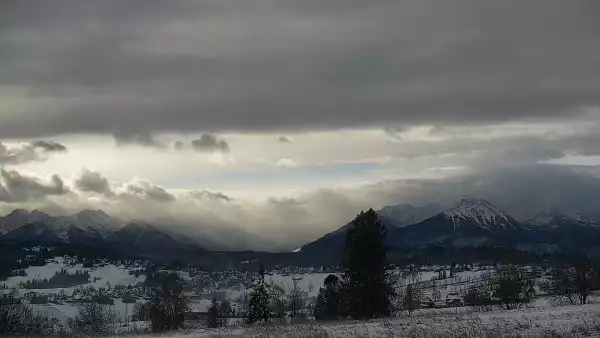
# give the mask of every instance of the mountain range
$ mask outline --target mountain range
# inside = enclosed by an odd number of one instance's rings
[[[121,254],[125,256],[151,258],[155,257],[158,247],[162,257],[176,257],[182,254],[200,252],[205,250],[197,246],[181,241],[154,226],[144,222],[136,221],[127,223],[117,218],[112,217],[100,210],[86,210],[70,216],[55,217],[36,210],[32,211],[17,209],[4,217],[0,217],[0,241],[28,245],[66,246],[77,247],[84,247],[116,255]]]
[[[520,222],[506,212],[496,207],[487,201],[473,198],[464,198],[454,207],[444,210],[434,205],[416,207],[405,204],[395,207],[387,207],[377,212],[388,230],[386,240],[388,247],[400,249],[421,249],[431,247],[459,248],[464,247],[499,247],[540,252],[569,251],[584,249],[591,252],[600,252],[600,221],[590,219],[577,215],[562,213],[554,208],[544,210],[530,220]],[[302,247],[299,251],[306,252],[322,252],[326,250],[339,250],[343,245],[346,232],[351,222],[338,230]]]
[[[452,208],[445,209],[441,206],[433,204],[418,206],[407,204],[385,207],[377,212],[387,229],[386,243],[390,248],[403,249],[425,249],[429,247],[463,248],[468,247],[494,247],[543,252],[571,251],[584,249],[592,253],[600,253],[600,221],[573,214],[561,212],[554,207],[543,210],[530,220],[518,221],[506,212],[484,200],[472,198],[464,198]],[[86,210],[70,216],[54,217],[42,212],[17,209],[4,217],[0,217],[0,242],[24,245],[39,245],[89,248],[105,253],[131,257],[171,259],[200,256],[208,252],[183,235],[169,232],[165,226],[157,226],[141,221],[126,222],[108,215],[100,210]],[[312,253],[314,257],[322,257],[323,253],[338,251],[343,247],[347,230],[351,226],[351,222],[293,252]]]

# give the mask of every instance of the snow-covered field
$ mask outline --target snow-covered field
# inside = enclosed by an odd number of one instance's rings
[[[545,307],[537,307],[511,311],[474,312],[468,309],[425,310],[416,312],[410,317],[406,316],[385,320],[378,320],[366,322],[344,322],[324,324],[313,323],[300,325],[270,325],[250,328],[238,327],[219,329],[206,329],[168,334],[160,337],[167,338],[223,337],[311,337],[329,337],[333,338],[362,337],[378,338],[389,337],[529,337],[600,337],[600,304],[590,304],[585,306]],[[147,335],[136,336],[136,338],[151,337]]]
[[[367,322],[343,322],[324,324],[313,323],[298,325],[272,325],[248,328],[241,325],[234,319],[227,328],[216,330],[207,329],[177,333],[163,337],[289,337],[445,337],[600,337],[600,297],[591,297],[591,305],[555,307],[547,297],[539,294],[532,307],[513,311],[476,312],[470,307],[419,310],[410,317],[403,315],[397,318]],[[121,265],[108,264],[86,269],[80,264],[71,264],[63,258],[57,258],[44,266],[26,268],[26,277],[12,277],[1,283],[8,287],[0,292],[8,292],[15,287],[20,294],[31,292],[45,294],[58,294],[62,292],[70,296],[76,288],[92,286],[96,288],[133,285],[144,282],[145,276],[136,277],[130,273],[130,269]],[[440,291],[441,303],[448,296],[460,294],[483,279],[490,268],[476,267],[470,271],[457,272],[451,279],[448,267],[431,267],[421,271],[395,271],[400,285],[417,284],[421,288],[423,297],[431,297],[434,289]],[[307,303],[313,301],[329,273],[316,273],[294,274],[274,272],[267,276],[266,280],[283,286],[289,291],[296,280],[299,288],[305,291]],[[90,281],[86,284],[71,288],[30,290],[22,289],[20,284],[35,279],[49,278],[64,268],[71,273],[80,270],[90,272]],[[242,287],[210,289],[192,300],[193,311],[206,311],[212,299],[211,292],[217,292],[232,302],[234,307],[240,296],[249,291]],[[34,311],[65,322],[78,314],[77,303],[51,303],[42,305],[32,305]],[[115,297],[113,309],[121,318],[132,315],[133,304],[124,304],[121,299]],[[189,273],[181,272],[183,279],[189,282],[194,282]],[[445,270],[449,278],[437,280],[441,270]],[[149,336],[132,336],[140,338]]]
[[[116,286],[117,285],[134,285],[144,282],[145,278],[142,274],[137,279],[134,275],[130,275],[129,270],[124,266],[117,266],[110,264],[103,266],[91,268],[84,268],[82,264],[68,264],[63,257],[57,257],[52,261],[43,266],[31,266],[25,269],[26,276],[11,277],[1,284],[6,284],[6,288],[19,288],[20,284],[29,281],[36,279],[48,279],[54,276],[55,273],[59,272],[64,268],[70,273],[74,273],[77,271],[85,271],[89,272],[90,276],[93,281],[83,286],[93,286],[96,288],[105,287],[108,285]],[[27,290],[39,293],[57,293],[61,289],[41,289],[39,290]],[[64,288],[65,292],[72,292],[76,287],[71,288]]]
[[[92,286],[96,289],[119,286],[137,285],[144,282],[146,276],[142,274],[137,277],[131,274],[129,268],[121,265],[108,264],[91,268],[84,268],[82,264],[72,264],[68,258],[58,257],[43,266],[32,266],[25,269],[26,276],[10,277],[0,285],[5,285],[7,289],[0,289],[0,293],[10,292],[15,288],[21,295],[31,292],[39,294],[61,294],[72,295],[75,290]],[[267,282],[275,283],[290,291],[296,279],[299,288],[305,292],[305,300],[308,304],[313,303],[318,294],[319,290],[329,273],[315,273],[293,274],[274,271],[266,277]],[[90,275],[90,283],[74,287],[54,289],[24,289],[20,287],[23,283],[37,279],[49,279],[62,269],[66,269],[70,274],[79,271],[87,271]],[[223,288],[213,289],[198,297],[194,298],[191,304],[193,311],[206,312],[213,297],[212,293],[220,293],[236,307],[240,306],[239,301],[244,294],[252,290],[241,288]],[[457,273],[455,277],[435,282],[440,290],[444,299],[448,293],[456,293],[468,286],[464,281],[475,280],[487,270],[467,271]],[[73,317],[78,312],[77,305],[73,303],[61,304],[52,304],[36,305],[35,309],[53,318],[61,320]],[[431,267],[426,270],[412,273],[397,271],[398,279],[401,285],[430,282],[432,278],[437,277],[442,267]],[[133,305],[124,305],[120,299],[115,299],[114,311],[123,316],[132,314]],[[188,272],[178,271],[181,277],[191,283],[193,279]],[[423,288],[423,296],[429,296],[433,288]]]

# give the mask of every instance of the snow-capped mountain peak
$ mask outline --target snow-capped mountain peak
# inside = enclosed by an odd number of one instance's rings
[[[592,219],[587,218],[579,214],[564,213],[553,207],[550,207],[543,210],[533,218],[527,222],[527,225],[534,227],[538,227],[557,228],[563,226],[568,226],[591,227],[600,228],[600,222]]]
[[[111,217],[101,210],[85,210],[73,216],[78,224],[85,227],[96,230],[104,234],[112,232],[120,228],[124,225],[123,221],[116,218]]]
[[[95,232],[103,236],[105,236],[117,230],[123,226],[123,222],[120,220],[109,216],[104,212],[100,210],[85,210],[74,215],[66,217],[60,217],[55,220],[52,225],[55,230],[61,232],[65,232],[72,228],[74,228],[89,232]]]
[[[442,213],[443,216],[453,222],[455,228],[464,223],[470,223],[487,230],[504,229],[516,228],[518,226],[518,222],[509,215],[501,210],[497,208],[487,201],[481,199],[469,198],[463,198],[457,206]]]

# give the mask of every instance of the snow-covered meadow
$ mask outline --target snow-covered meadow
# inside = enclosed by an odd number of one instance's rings
[[[491,337],[539,338],[554,337],[600,337],[600,304],[590,304],[582,306],[573,306],[555,307],[544,305],[510,311],[497,310],[488,312],[476,312],[469,308],[434,310],[419,310],[409,317],[405,315],[396,318],[363,322],[310,323],[297,325],[273,325],[250,327],[237,326],[218,329],[202,329],[179,332],[160,336],[164,338],[239,337],[328,338],[367,337],[371,338],[400,337],[414,338],[419,337],[464,337],[468,338]],[[148,335],[132,336],[132,338],[151,337]]]
[[[43,266],[31,266],[25,269],[26,276],[11,277],[0,283],[6,289],[0,289],[0,293],[17,292],[22,295],[29,293],[35,293],[40,295],[63,294],[70,296],[78,289],[92,287],[96,289],[120,286],[135,286],[144,282],[146,277],[142,274],[133,274],[132,270],[141,268],[107,263],[92,267],[85,267],[81,264],[74,262],[67,257],[56,257]],[[290,291],[296,281],[299,290],[304,291],[306,304],[313,304],[324,281],[329,273],[318,272],[292,273],[288,271],[272,271],[266,277],[266,281],[282,286],[286,290]],[[244,295],[251,291],[248,287],[239,285],[235,287],[219,287],[222,283],[217,280],[192,297],[191,306],[192,311],[199,312],[206,312],[214,295],[219,294],[221,300],[227,299],[231,304],[233,308],[239,309]],[[66,288],[42,289],[23,289],[23,283],[37,279],[48,279],[61,270],[65,270],[72,274],[78,271],[85,271],[89,273],[90,279],[88,283]],[[410,272],[398,270],[394,272],[395,279],[399,282],[399,286],[416,283],[425,283],[427,287],[423,288],[423,297],[430,296],[432,291],[431,285],[427,283],[439,275],[441,270],[446,270],[449,276],[449,267],[429,267]],[[450,294],[455,294],[468,287],[468,281],[476,281],[482,274],[486,272],[488,268],[478,268],[471,271],[457,272],[453,277],[436,282],[436,288],[440,289],[443,300]],[[75,316],[78,312],[78,302],[52,302],[44,305],[34,305],[34,310],[50,317],[64,321]],[[126,304],[119,298],[114,298],[113,310],[121,317],[131,317],[133,309],[133,304]],[[177,271],[184,281],[192,284],[198,281],[186,271]],[[237,272],[227,272],[222,278],[230,278]]]

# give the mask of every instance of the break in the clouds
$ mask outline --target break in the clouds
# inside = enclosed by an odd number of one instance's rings
[[[345,223],[362,209],[403,203],[451,205],[464,194],[483,197],[523,218],[549,205],[599,218],[593,201],[598,201],[600,153],[600,2],[593,0],[512,0],[489,2],[470,0],[327,0],[85,1],[59,0],[48,2],[9,1],[0,12],[0,208],[4,213],[18,207],[66,213],[94,207],[126,219],[144,219],[165,227],[179,227],[208,247],[279,250],[293,248]]]
[[[567,120],[577,115],[581,106],[597,105],[600,89],[599,3],[594,0],[559,0],[482,2],[473,0],[432,1],[424,0],[327,1],[299,0],[228,0],[151,2],[141,1],[87,1],[61,0],[51,2],[14,2],[4,5],[0,18],[0,45],[4,46],[0,58],[0,136],[14,138],[77,133],[120,133],[136,143],[152,144],[144,133],[222,131],[246,132],[251,131],[357,128],[402,124],[408,126],[427,124],[486,124],[513,121]]]

